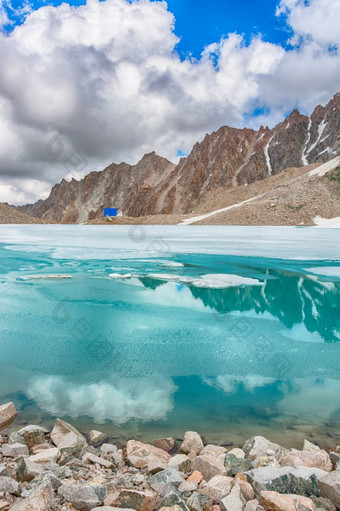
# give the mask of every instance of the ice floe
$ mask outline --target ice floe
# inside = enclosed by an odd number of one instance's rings
[[[44,274],[40,275],[31,275],[21,276],[20,279],[23,280],[37,280],[62,279],[70,279],[73,277],[69,274]]]
[[[132,274],[130,273],[122,274],[116,273],[113,273],[109,274],[109,277],[113,279],[128,279],[132,278]]]
[[[147,277],[150,278],[167,281],[174,281],[180,283],[202,288],[210,288],[221,289],[230,287],[247,286],[262,285],[263,283],[256,279],[248,278],[232,274],[208,274],[196,277],[190,276],[183,276],[168,274],[148,274]]]

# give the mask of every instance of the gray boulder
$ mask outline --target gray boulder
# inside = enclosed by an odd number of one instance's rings
[[[103,444],[107,442],[110,438],[104,433],[100,432],[96,430],[91,430],[88,434],[89,442],[91,446],[95,447],[99,447]]]
[[[66,501],[70,503],[81,511],[90,511],[94,508],[102,505],[106,496],[106,487],[102,486],[81,485],[74,485],[64,484],[58,488],[58,495],[62,497]]]
[[[227,452],[227,449],[221,446],[210,444],[209,444],[205,446],[200,452],[201,455],[205,455],[205,454],[214,456],[218,458]]]
[[[177,454],[170,459],[168,465],[169,468],[174,468],[180,472],[189,473],[191,470],[192,465],[192,461],[189,457],[184,454]]]
[[[228,476],[234,476],[238,473],[242,473],[252,469],[252,464],[250,460],[243,458],[239,458],[237,457],[233,454],[227,454],[225,457],[224,461],[224,465],[226,469],[227,475]]]
[[[170,493],[181,484],[184,480],[177,470],[172,468],[162,471],[150,477],[147,481],[151,488],[155,491],[162,497]]]
[[[158,509],[160,498],[153,492],[149,490],[139,491],[132,489],[123,489],[119,494],[119,496],[115,503],[119,508],[130,508],[136,511],[155,511]]]
[[[286,450],[279,445],[271,442],[264,437],[260,436],[254,436],[247,441],[242,448],[245,453],[246,457],[250,459],[250,460],[254,460],[259,457],[265,455],[269,452],[271,454],[278,456]]]
[[[29,451],[27,446],[23,444],[19,443],[15,444],[4,444],[2,447],[2,453],[4,457],[10,457],[15,458],[21,456],[29,456]]]
[[[104,506],[100,507],[97,507],[92,509],[92,511],[121,511],[121,508],[119,508],[111,506]],[[127,508],[124,508],[124,511],[135,511],[135,510]]]
[[[319,479],[319,483],[321,496],[329,499],[336,507],[340,509],[340,471],[336,470],[324,476]]]
[[[16,444],[18,443],[25,444],[25,439],[17,432],[12,432],[8,440],[8,443],[11,444]]]
[[[54,511],[56,508],[56,503],[54,493],[50,481],[45,481],[31,492],[28,497],[15,503],[11,508],[11,511]]]
[[[19,435],[24,438],[24,440],[28,448],[31,449],[33,446],[43,444],[45,443],[45,434],[50,433],[47,429],[37,425],[29,425],[19,430]]]
[[[257,496],[259,497],[261,491],[274,491],[285,494],[295,494],[308,497],[313,495],[320,496],[319,479],[328,473],[318,468],[302,467],[297,468],[285,467],[278,468],[272,467],[262,467],[260,468],[251,470],[246,473],[248,479],[252,485]]]
[[[12,494],[18,496],[20,495],[21,491],[20,486],[17,481],[16,481],[10,477],[0,476],[0,492]]]
[[[206,495],[199,494],[195,491],[188,500],[187,503],[188,506],[191,511],[206,511],[212,508],[213,502],[211,498]]]
[[[43,473],[43,469],[42,465],[34,462],[28,458],[25,459],[23,459],[16,472],[17,477],[18,481],[22,482],[27,481],[27,482],[31,481]]]
[[[221,511],[242,511],[244,510],[245,502],[241,494],[240,488],[238,484],[236,484],[231,491],[231,493],[220,500],[220,505]]]
[[[174,493],[170,493],[170,494],[164,497],[160,503],[158,510],[162,509],[163,508],[167,509],[172,508],[173,510],[177,509],[178,511],[182,510],[183,511],[190,511],[185,503],[178,495]]]
[[[127,461],[134,467],[140,469],[147,465],[149,461],[154,460],[154,458],[158,458],[158,459],[166,464],[168,463],[171,457],[167,452],[154,446],[147,444],[134,440],[129,440],[126,447],[126,453]]]
[[[216,503],[220,500],[225,496],[229,494],[231,490],[231,486],[233,481],[233,477],[219,476],[215,476],[202,486],[198,491],[199,494],[207,495],[209,497]]]
[[[205,481],[208,481],[215,476],[220,475],[226,475],[226,470],[222,462],[219,461],[216,457],[209,455],[200,455],[195,458],[193,462],[192,470],[195,471],[201,472]]]

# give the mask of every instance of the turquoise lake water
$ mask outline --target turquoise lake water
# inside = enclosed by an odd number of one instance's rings
[[[208,441],[238,444],[257,433],[290,446],[300,446],[305,437],[325,445],[340,444],[340,229],[289,228],[189,227],[0,226],[0,403],[13,400],[19,412],[16,424],[41,423],[51,427],[57,416],[69,421],[85,432],[94,428],[107,432],[112,440],[123,440],[133,437],[149,441],[158,436],[183,437],[185,430],[198,430]],[[71,275],[71,279],[41,279],[54,274]]]

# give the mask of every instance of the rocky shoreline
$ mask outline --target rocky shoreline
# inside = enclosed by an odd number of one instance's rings
[[[302,450],[287,449],[260,436],[254,436],[241,447],[227,447],[209,444],[205,445],[199,434],[193,431],[185,433],[183,441],[178,445],[173,438],[157,438],[153,445],[130,439],[123,450],[108,442],[106,434],[93,430],[85,435],[58,418],[52,431],[37,425],[29,425],[9,434],[8,428],[15,420],[17,413],[12,402],[0,406],[0,511],[78,511],[105,511],[121,509],[140,511],[335,511],[340,509],[340,446],[333,446],[326,451],[305,440]]]

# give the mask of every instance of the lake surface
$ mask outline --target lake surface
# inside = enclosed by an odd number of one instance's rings
[[[84,432],[94,428],[107,432],[112,440],[123,440],[133,437],[149,441],[158,436],[183,437],[185,430],[197,430],[211,442],[242,444],[250,436],[262,434],[285,445],[300,447],[305,437],[324,445],[340,444],[340,229],[192,226],[183,227],[125,226],[40,226],[0,226],[0,403],[13,400],[20,414],[15,424],[40,423],[52,426],[56,417],[68,420]],[[56,274],[71,275],[71,279],[45,279],[36,277]]]

